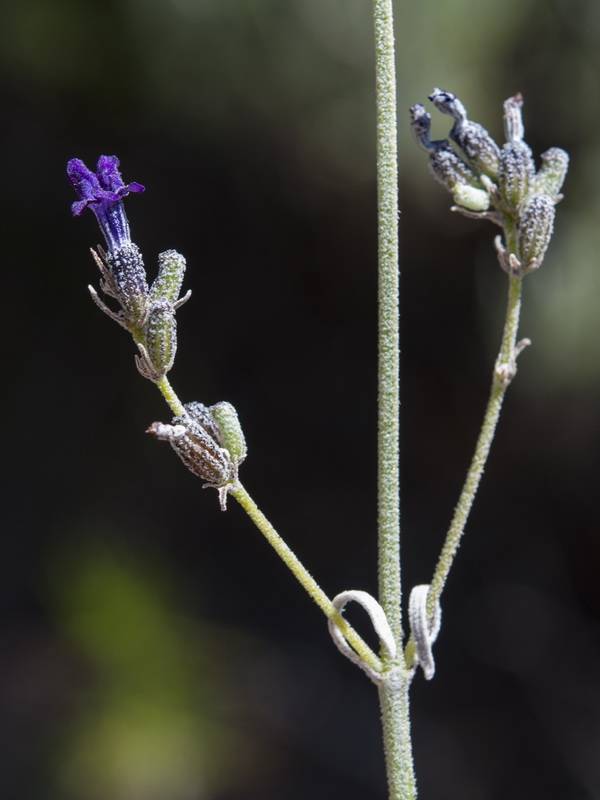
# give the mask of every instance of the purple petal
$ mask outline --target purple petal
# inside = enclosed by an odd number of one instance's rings
[[[97,192],[100,188],[97,176],[89,170],[81,160],[77,159],[72,159],[68,162],[67,171],[68,178],[79,197],[81,201],[89,200],[95,197]]]
[[[118,169],[120,162],[116,156],[100,156],[97,165],[96,172],[100,186],[105,190],[112,192],[116,194],[124,185],[121,175]]]
[[[101,156],[98,161],[97,166],[97,173],[99,184],[105,191],[113,193],[115,198],[126,196],[130,191],[137,192],[143,192],[145,187],[137,183],[133,183],[125,185],[119,170],[120,162],[117,156]]]
[[[95,173],[88,169],[80,159],[72,159],[68,162],[67,171],[68,177],[79,198],[71,207],[72,213],[79,217],[88,205],[96,216],[107,243],[110,253],[125,245],[131,243],[129,228],[121,199],[131,192],[139,193],[144,191],[144,187],[138,183],[124,184],[119,170],[120,162],[116,156],[100,156]]]

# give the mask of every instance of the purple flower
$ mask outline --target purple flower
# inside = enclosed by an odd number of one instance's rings
[[[101,288],[107,295],[116,299],[122,308],[118,313],[112,312],[92,290],[94,301],[110,316],[129,330],[138,330],[144,326],[149,311],[147,278],[142,257],[138,247],[131,240],[129,228],[123,205],[123,199],[129,192],[144,192],[144,187],[137,183],[124,184],[119,169],[119,159],[115,156],[100,156],[95,173],[89,170],[80,159],[70,159],[67,168],[68,177],[79,198],[72,206],[73,215],[80,215],[86,207],[90,207],[97,219],[106,240],[108,253],[100,248],[94,255],[102,276]]]
[[[80,159],[72,159],[68,162],[67,171],[68,177],[79,198],[72,205],[72,213],[79,217],[88,205],[94,213],[106,240],[109,253],[113,253],[120,248],[131,243],[129,226],[121,199],[131,192],[142,193],[145,187],[137,183],[124,184],[118,168],[120,163],[116,156],[100,156],[95,173],[91,172]]]

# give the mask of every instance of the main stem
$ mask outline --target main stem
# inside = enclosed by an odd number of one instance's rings
[[[379,599],[399,645],[402,639],[401,620],[401,594],[399,544],[400,520],[399,495],[399,286],[397,152],[396,97],[392,5],[391,0],[375,0],[376,75],[377,91],[377,172],[378,194],[378,252],[379,274],[378,296],[379,312],[378,411],[378,511],[379,551]]]
[[[392,0],[374,0],[376,60],[378,225],[379,305],[378,424],[378,515],[379,601],[385,612],[397,643],[398,655],[394,661],[382,650],[381,657],[384,670],[379,692],[386,765],[390,800],[412,800],[416,795],[410,736],[408,693],[410,674],[406,669],[402,652],[400,553],[399,457],[399,268],[398,245],[398,185],[396,93]]]

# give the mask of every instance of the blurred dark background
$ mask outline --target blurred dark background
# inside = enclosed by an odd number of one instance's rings
[[[88,249],[102,239],[91,214],[72,219],[65,163],[78,156],[92,167],[100,154],[118,154],[125,180],[144,183],[147,192],[126,201],[133,234],[152,274],[158,252],[173,247],[187,255],[192,299],[179,313],[179,354],[170,378],[183,400],[231,401],[239,410],[250,447],[241,480],[330,595],[351,587],[376,591],[375,501],[376,365],[376,194],[371,3],[353,0],[3,0],[0,25],[4,400],[0,612],[2,623],[0,670],[0,797],[4,800],[283,800],[386,797],[375,690],[331,645],[323,618],[233,501],[226,514],[166,446],[143,434],[150,421],[170,419],[159,393],[135,372],[131,339],[92,305],[85,285],[99,281]],[[417,675],[412,694],[416,768],[422,800],[600,799],[600,511],[599,143],[600,5],[594,0],[423,0],[397,4],[401,184],[403,557],[405,588],[429,580],[472,451],[499,340],[506,282],[494,259],[492,226],[450,214],[450,197],[429,177],[425,156],[410,140],[407,109],[437,86],[457,92],[473,117],[500,140],[502,100],[520,90],[524,95],[527,139],[537,153],[559,145],[573,156],[555,236],[542,270],[527,278],[521,333],[535,343],[522,355],[471,522],[444,598],[444,624],[436,648],[437,674],[430,685]],[[449,121],[437,115],[433,135],[446,136]]]

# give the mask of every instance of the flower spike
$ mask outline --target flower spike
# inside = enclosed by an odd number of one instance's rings
[[[501,268],[514,278],[520,278],[541,265],[552,236],[556,204],[563,198],[560,193],[569,163],[568,154],[559,148],[551,148],[541,155],[542,164],[537,173],[531,149],[524,140],[525,133],[522,114],[523,98],[520,92],[504,102],[504,128],[507,141],[501,150],[482,126],[469,120],[465,107],[454,93],[435,88],[428,98],[439,111],[455,120],[448,137],[462,152],[463,160],[447,140],[430,140],[430,116],[421,103],[410,107],[411,127],[418,145],[428,153],[431,173],[451,193],[456,204],[451,209],[469,217],[490,220],[504,229],[505,242],[498,236],[495,245]]]

